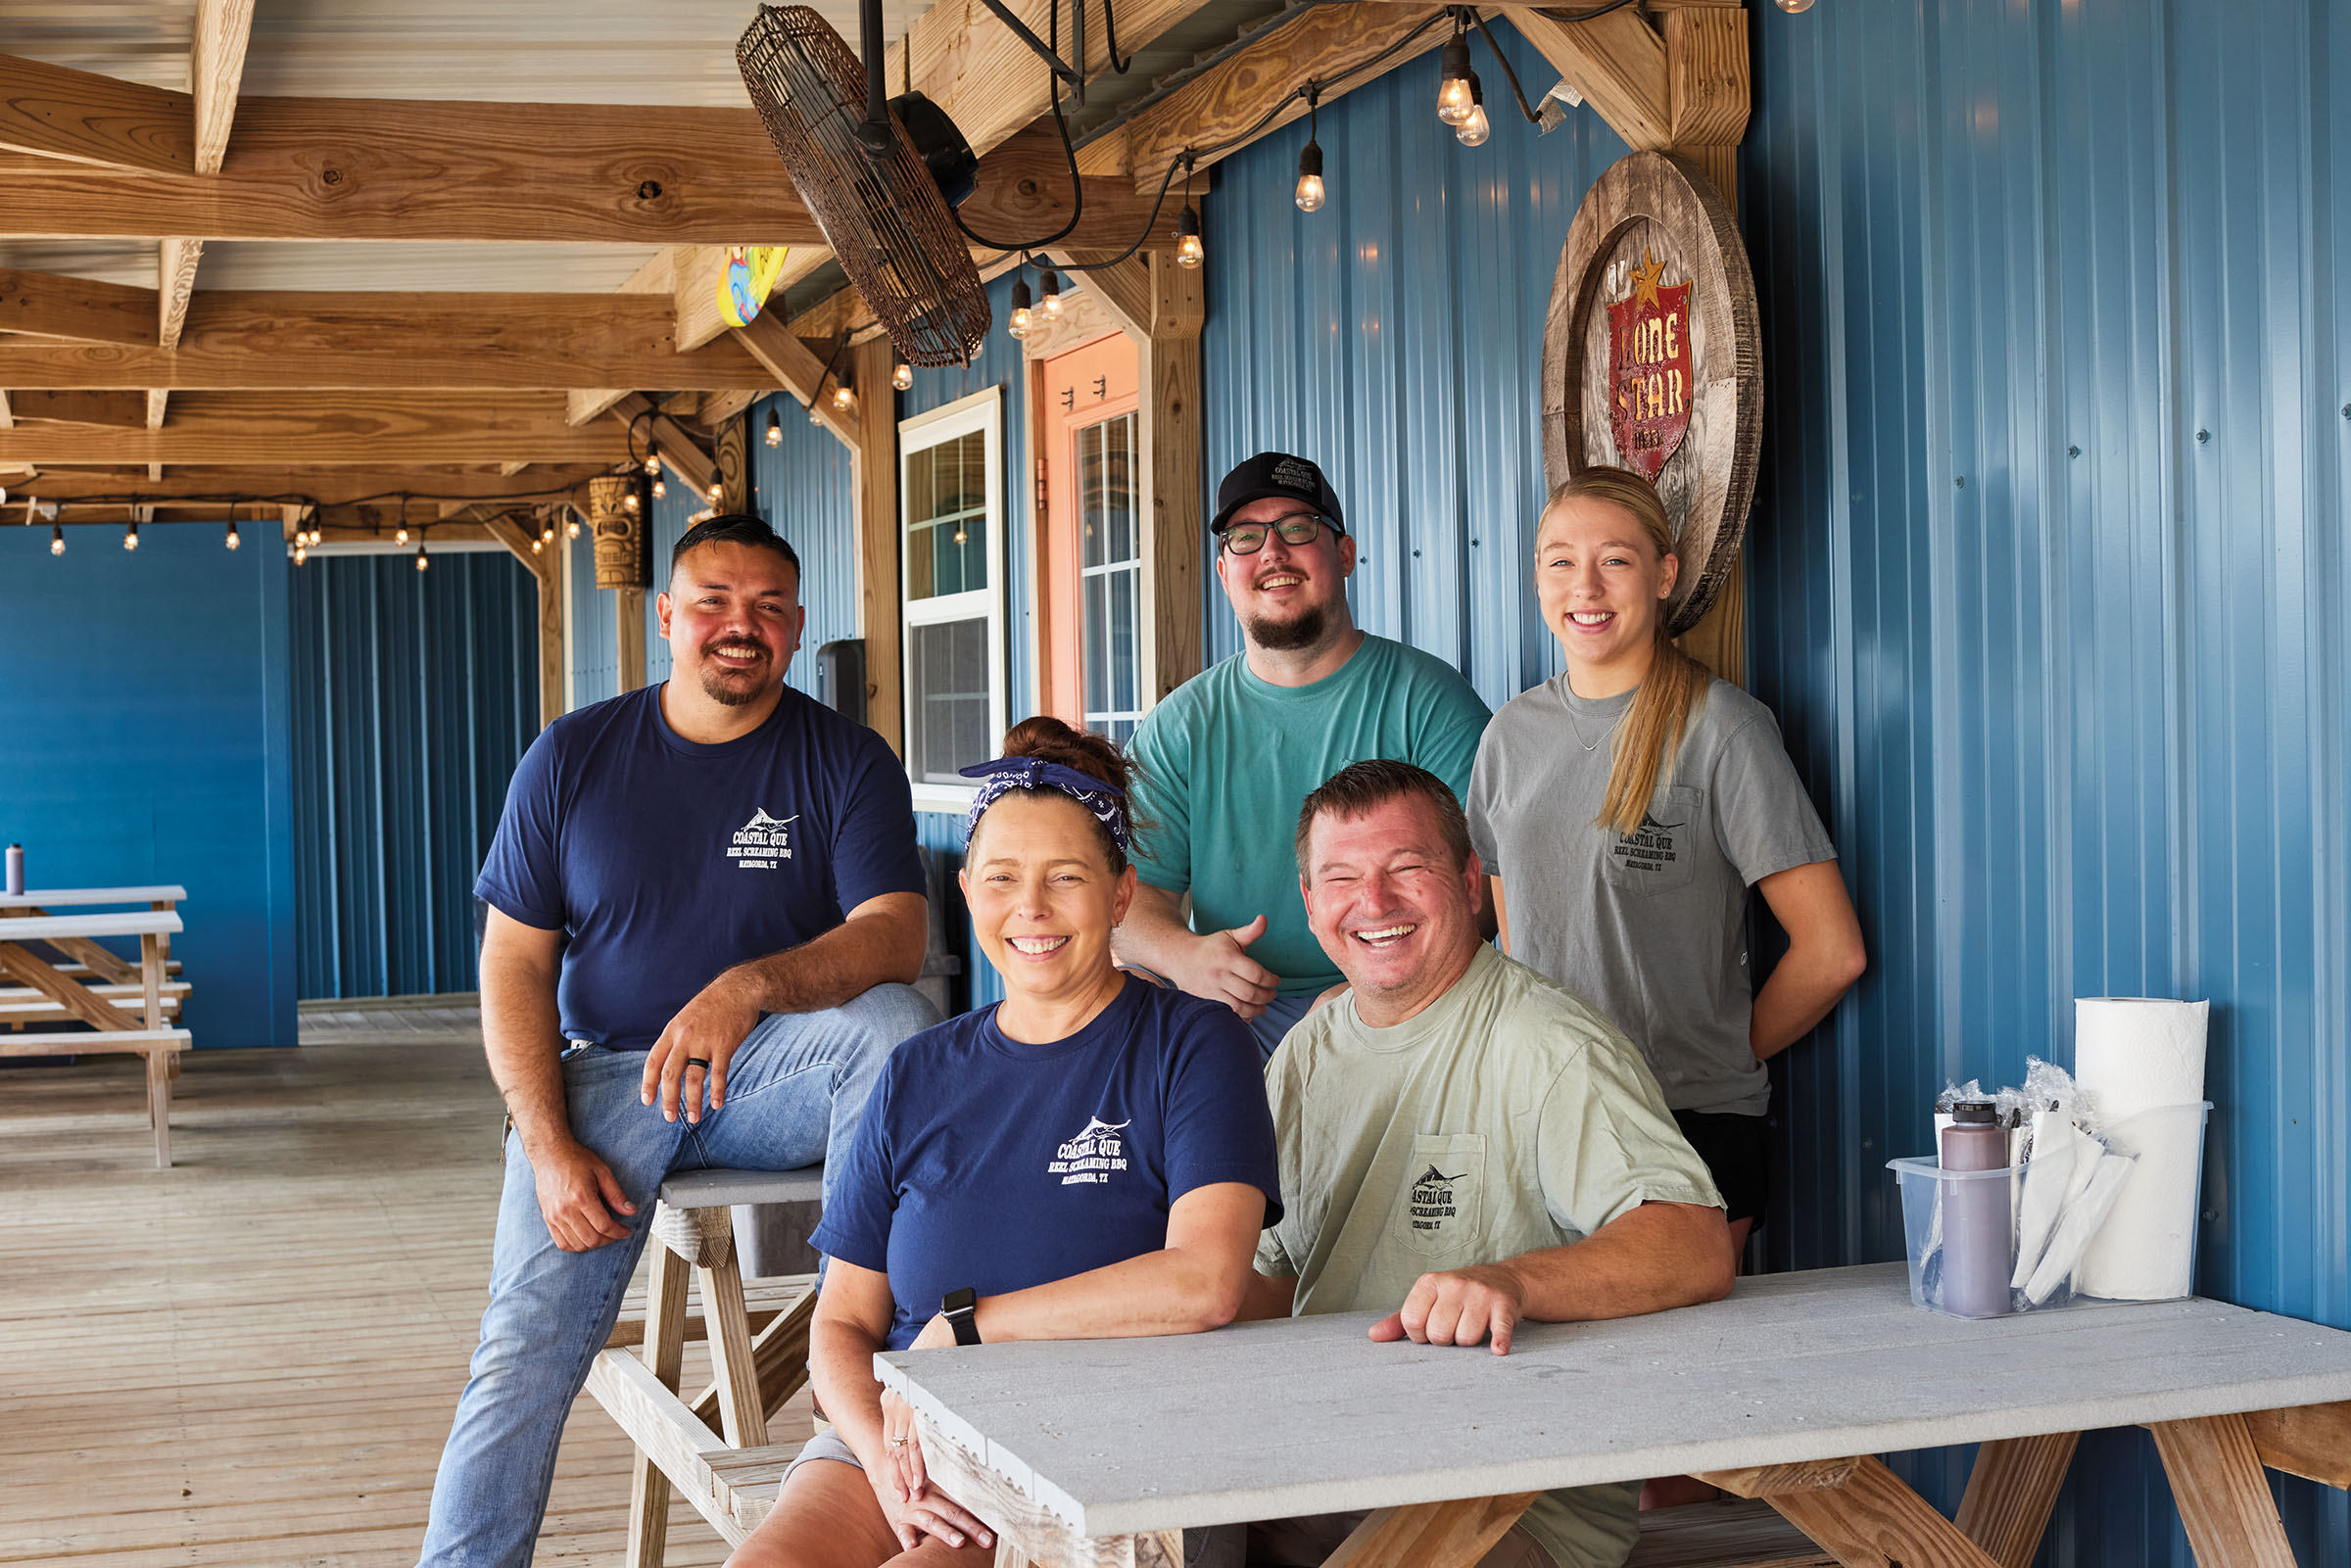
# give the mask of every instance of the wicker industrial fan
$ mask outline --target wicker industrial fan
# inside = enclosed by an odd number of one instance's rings
[[[947,115],[918,92],[884,101],[880,0],[862,0],[864,71],[835,29],[809,6],[763,6],[738,42],[738,60],[746,87],[780,156],[848,278],[884,324],[903,361],[926,366],[967,363],[983,342],[992,319],[986,295],[950,209],[970,193],[978,162]]]

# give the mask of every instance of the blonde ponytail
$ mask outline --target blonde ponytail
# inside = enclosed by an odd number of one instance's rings
[[[1596,825],[1626,835],[1640,831],[1663,770],[1669,774],[1693,713],[1703,704],[1712,677],[1705,667],[1679,648],[1666,634],[1666,608],[1660,603],[1653,661],[1612,742],[1609,780]],[[1569,499],[1585,499],[1616,507],[1638,522],[1659,558],[1674,552],[1670,523],[1654,484],[1635,472],[1611,466],[1589,467],[1556,488],[1546,502],[1546,514]]]

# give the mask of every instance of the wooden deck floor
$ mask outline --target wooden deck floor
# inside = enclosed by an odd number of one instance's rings
[[[391,1568],[414,1563],[435,1467],[484,1303],[499,1169],[500,1108],[475,1040],[418,1037],[407,1043],[307,1045],[299,1051],[195,1052],[186,1060],[173,1110],[174,1169],[152,1170],[137,1062],[117,1058],[0,1075],[0,1561],[114,1568],[270,1568],[282,1564]],[[580,1401],[568,1426],[537,1561],[618,1563],[627,1503],[627,1442],[591,1400]],[[720,1539],[682,1503],[674,1509],[670,1561],[684,1568],[722,1560]],[[779,1443],[808,1432],[805,1395],[775,1426]],[[689,1350],[688,1382],[707,1373],[697,1346]]]

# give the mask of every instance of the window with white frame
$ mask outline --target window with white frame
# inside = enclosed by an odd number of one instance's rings
[[[899,427],[906,760],[918,808],[961,809],[974,787],[957,770],[992,756],[1008,724],[1004,612],[1002,413],[1000,389],[991,389],[901,423]]]
[[[1137,413],[1128,411],[1080,428],[1077,433],[1077,473],[1080,486],[1081,612],[1083,650],[1084,726],[1123,744],[1131,736],[1142,716],[1139,670],[1141,564],[1137,513],[1136,472]]]

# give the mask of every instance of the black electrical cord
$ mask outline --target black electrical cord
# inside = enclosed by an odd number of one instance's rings
[[[1083,214],[1084,187],[1076,155],[1077,151],[1059,95],[1060,76],[1049,69],[1047,78],[1052,117],[1058,130],[1067,161],[1072,194],[1072,213],[1069,221],[1052,234],[1039,238],[1016,241],[999,240],[981,234],[966,221],[959,208],[949,210],[958,228],[970,241],[1005,253],[1045,248],[1075,231]],[[1057,52],[1060,0],[1053,0],[1049,29]]]
[[[1492,33],[1478,7],[1471,6],[1463,8],[1488,45],[1504,71],[1509,84],[1526,120],[1531,123],[1541,123],[1539,113],[1530,106],[1509,59]],[[1631,3],[1631,0],[1619,0],[1619,3]],[[1604,14],[1597,11],[1591,15]]]

